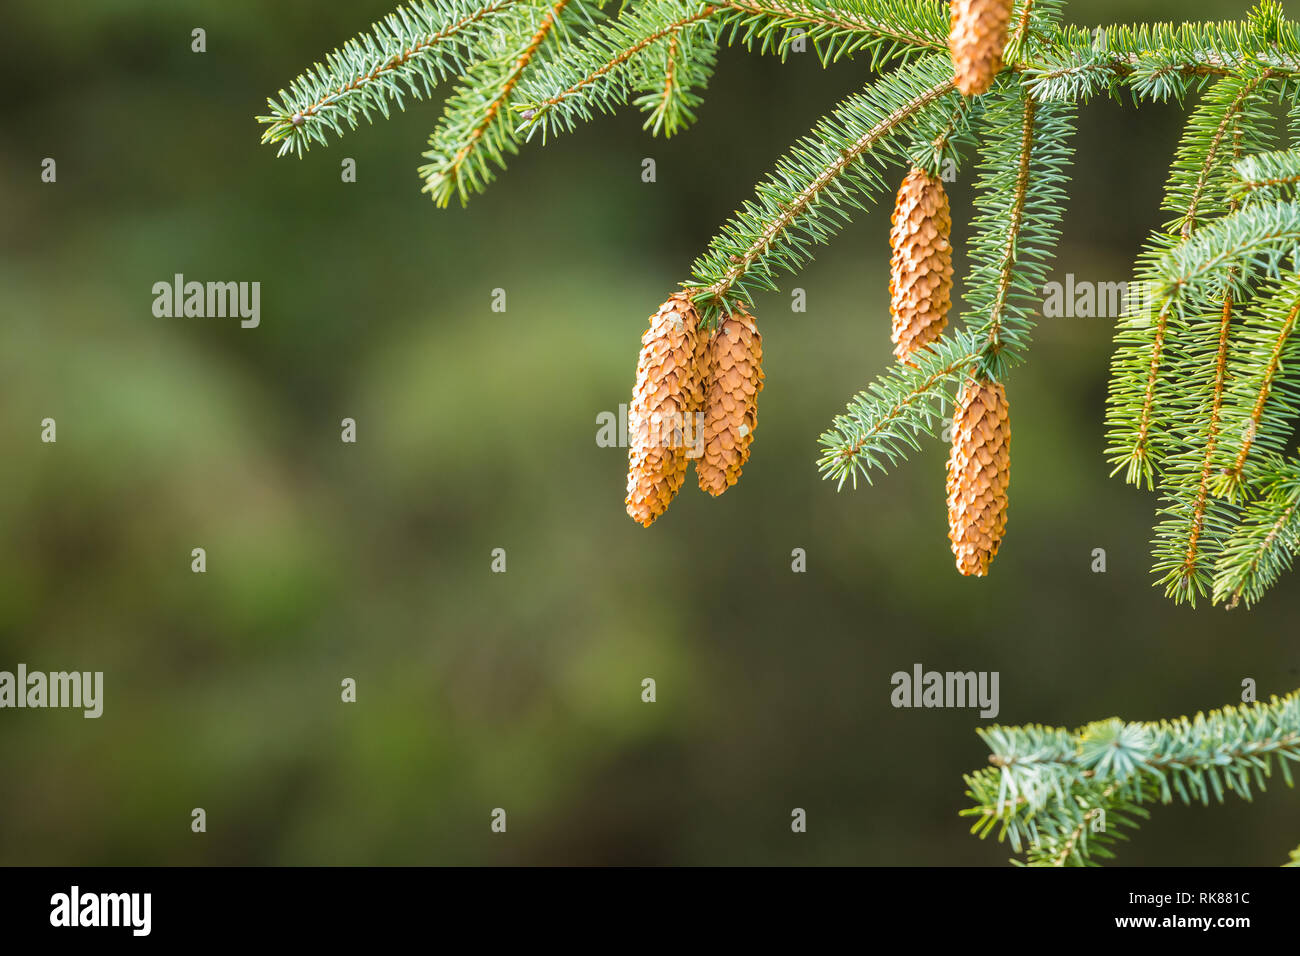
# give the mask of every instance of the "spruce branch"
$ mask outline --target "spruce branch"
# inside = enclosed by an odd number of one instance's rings
[[[629,12],[594,29],[565,57],[537,68],[520,86],[519,102],[524,118],[521,130],[527,139],[539,133],[544,141],[563,132],[572,132],[579,123],[591,120],[596,113],[611,113],[630,99],[644,75],[640,61],[672,38],[705,29],[711,39],[715,28],[707,23],[720,11],[716,5],[685,0],[656,0],[633,7]]]
[[[715,311],[728,298],[739,298],[751,304],[757,290],[775,290],[778,271],[794,271],[811,258],[811,244],[828,241],[848,218],[848,208],[860,209],[886,186],[881,170],[860,161],[874,151],[877,162],[906,160],[898,145],[900,132],[925,123],[936,137],[952,117],[956,100],[950,66],[943,57],[929,57],[895,71],[845,101],[791,148],[733,219],[722,226],[707,250],[695,263],[690,288],[698,305]]]
[[[1162,301],[1153,319],[1148,295],[1157,284],[1156,270],[1168,251],[1187,239],[1206,221],[1224,216],[1234,207],[1227,191],[1233,178],[1237,130],[1250,129],[1252,144],[1259,145],[1260,132],[1269,125],[1261,76],[1220,80],[1192,113],[1176,152],[1161,208],[1175,217],[1149,238],[1136,267],[1135,294],[1118,326],[1107,410],[1108,456],[1116,472],[1124,469],[1127,482],[1152,487],[1164,456],[1169,429],[1181,419],[1163,400],[1165,388],[1174,388],[1178,368],[1172,371],[1166,348],[1172,332],[1182,333],[1185,327],[1173,301]]]
[[[1300,155],[1290,150],[1280,150],[1244,157],[1235,164],[1236,180],[1229,187],[1231,196],[1239,204],[1243,205],[1249,202],[1273,202],[1294,199],[1300,186]]]
[[[1265,290],[1235,331],[1229,374],[1229,385],[1222,408],[1223,440],[1215,465],[1214,493],[1236,503],[1257,480],[1247,469],[1263,455],[1280,456],[1300,414],[1300,336],[1295,335],[1300,314],[1300,275],[1289,275]]]
[[[947,5],[933,0],[724,0],[717,5],[727,11],[721,22],[730,27],[732,36],[763,51],[786,55],[791,44],[801,37],[813,44],[824,65],[863,51],[867,52],[867,68],[876,71],[891,61],[946,50],[949,21]]]
[[[1231,162],[1239,157],[1241,149],[1235,138],[1243,123],[1253,121],[1252,128],[1258,128],[1268,121],[1258,94],[1264,78],[1256,76],[1247,78],[1234,77],[1216,86],[1215,94],[1207,100],[1208,110],[1194,112],[1189,131],[1176,158],[1166,199],[1166,207],[1178,211],[1179,216],[1170,232],[1185,240],[1204,219],[1219,217],[1235,207],[1235,202],[1226,194],[1233,170]],[[1216,199],[1220,200],[1215,208],[1207,210],[1202,206]],[[1254,103],[1255,115],[1250,117],[1246,111]]]
[[[1213,474],[1223,436],[1223,407],[1229,384],[1229,358],[1237,307],[1253,294],[1253,282],[1237,282],[1233,268],[1223,275],[1226,285],[1206,299],[1191,294],[1182,304],[1186,321],[1182,334],[1171,341],[1167,351],[1168,375],[1163,410],[1174,449],[1167,457],[1161,483],[1163,505],[1155,531],[1154,570],[1170,598],[1191,603],[1211,589],[1214,561],[1236,521],[1234,501],[1210,495],[1220,476]],[[1226,105],[1206,140],[1205,157],[1188,197],[1174,196],[1174,205],[1187,207],[1168,231],[1183,241],[1170,255],[1195,244],[1187,241],[1199,228],[1196,218],[1204,208],[1221,217],[1203,232],[1209,233],[1236,214],[1237,203],[1228,192],[1234,164],[1243,152],[1268,148],[1272,140],[1272,125],[1258,74],[1220,81],[1206,101]]]
[[[981,152],[971,252],[972,264],[964,297],[968,306],[964,319],[983,339],[981,369],[984,375],[1000,381],[1011,366],[1022,360],[1058,238],[1068,179],[1065,169],[1071,161],[1072,107],[1056,103],[1042,105],[1006,79],[986,95],[981,124]]]
[[[994,363],[1003,350],[1002,334],[1014,272],[1018,242],[1025,220],[1025,209],[1029,186],[1032,153],[1035,140],[1034,129],[1037,105],[1033,97],[1025,96],[1022,102],[1019,160],[1013,168],[1015,177],[1007,197],[1005,243],[998,265],[994,290],[983,332],[985,357],[989,364]]]
[[[910,138],[912,144],[906,149],[909,165],[921,168],[942,181],[947,172],[945,168],[949,163],[954,170],[961,168],[965,154],[976,145],[972,127],[983,113],[983,101],[963,98],[955,105],[949,119],[936,136],[929,135],[930,131],[922,129],[914,131]]]
[[[675,31],[659,44],[662,59],[656,64],[647,56],[643,77],[634,83],[636,88],[646,90],[633,103],[647,115],[643,128],[655,135],[670,137],[696,121],[695,110],[703,100],[697,91],[704,89],[715,68],[718,43],[715,30],[707,27],[698,30]]]
[[[933,436],[936,424],[945,421],[945,412],[956,391],[973,368],[980,352],[978,340],[966,331],[943,338],[915,356],[914,362],[895,364],[850,401],[845,412],[835,417],[819,441],[823,452],[817,463],[824,479],[834,480],[841,489],[847,479],[856,489],[858,476],[872,484],[871,468],[884,472],[907,457],[911,450],[919,449],[921,436]]]
[[[1223,547],[1215,569],[1213,595],[1215,602],[1226,602],[1229,609],[1244,601],[1247,607],[1257,603],[1282,574],[1289,570],[1300,547],[1300,462],[1294,459],[1284,464],[1276,463],[1270,473],[1261,479],[1262,495],[1243,510],[1240,522]]]
[[[1091,30],[1071,26],[1061,29],[1036,60],[1019,65],[1027,85],[1039,100],[1086,100],[1101,93],[1117,98],[1125,89],[1135,101],[1165,102],[1172,99],[1180,102],[1212,80],[1255,71],[1267,79],[1289,79],[1300,76],[1300,36],[1295,25],[1284,19],[1280,3],[1264,0],[1245,22],[1169,23],[1107,26]]]
[[[557,32],[563,30],[562,18],[571,0],[557,0],[551,6],[525,5],[517,10],[521,17],[512,30],[503,32],[503,37],[523,36],[501,54],[476,62],[467,73],[467,79],[447,101],[444,118],[430,137],[429,148],[423,155],[429,161],[418,170],[425,183],[423,188],[439,206],[447,206],[454,196],[464,205],[472,192],[481,192],[492,181],[492,166],[504,169],[506,154],[518,153],[518,138],[508,108],[518,82],[549,41],[553,45]],[[584,7],[577,1],[572,6],[580,18]]]
[[[257,117],[266,127],[261,138],[263,143],[279,143],[278,156],[292,152],[300,156],[315,142],[325,144],[330,133],[340,136],[377,113],[387,119],[391,103],[403,109],[406,97],[427,99],[440,81],[463,71],[472,60],[476,43],[523,0],[415,0],[373,25],[371,33],[352,39],[299,76],[274,99],[268,99],[269,114]]]
[[[1171,249],[1155,267],[1155,293],[1176,306],[1185,306],[1198,300],[1213,299],[1233,290],[1249,297],[1251,282],[1258,278],[1279,278],[1284,263],[1293,258],[1300,238],[1300,202],[1280,202],[1245,208],[1207,226],[1190,240]]]
[[[1080,795],[1074,798],[1082,812],[1074,826],[1042,831],[1038,844],[1030,854],[1030,865],[1058,867],[1087,865],[1090,855],[1111,859],[1114,855],[1106,846],[1105,836],[1113,835],[1115,839],[1128,839],[1117,828],[1121,824],[1134,830],[1138,824],[1133,813],[1123,815],[1113,801],[1117,786],[1113,784],[1101,792],[1099,799],[1093,802]],[[1100,838],[1094,838],[1089,847],[1089,830],[1103,822],[1111,829],[1099,830]]]
[[[994,833],[999,842],[1008,842],[1013,852],[1025,856],[1023,863],[1033,866],[1097,866],[1096,859],[1112,859],[1112,845],[1128,838],[1125,831],[1136,829],[1151,813],[1143,804],[1155,801],[1155,786],[1149,782],[1143,785],[1143,802],[1120,798],[1118,784],[1085,773],[1042,796],[1026,793],[1008,796],[1009,777],[1000,770],[995,757],[990,757],[991,766],[965,776],[967,794],[975,805],[960,812],[962,816],[975,817],[970,832],[982,839]],[[1023,728],[1048,735],[1067,732],[1043,728]]]
[[[649,129],[656,134],[663,130],[670,137],[677,127],[695,119],[691,109],[700,102],[678,78],[679,64],[683,64],[682,45],[677,34],[673,34],[668,39],[663,72],[663,86],[655,93],[647,93],[637,101],[637,105],[650,114],[642,128]]]
[[[1190,428],[1182,425],[1178,431],[1188,433],[1185,445],[1193,452],[1172,456],[1170,472],[1164,484],[1166,507],[1160,512],[1166,516],[1156,527],[1154,572],[1161,576],[1157,583],[1165,585],[1165,594],[1180,603],[1186,601],[1194,606],[1196,598],[1205,593],[1210,581],[1209,560],[1225,526],[1227,506],[1211,498],[1212,468],[1221,435],[1221,412],[1227,381],[1229,341],[1233,318],[1233,298],[1230,292],[1225,295],[1220,314],[1212,359],[1198,356],[1198,365],[1209,364],[1213,371],[1208,408],[1202,408]]]
[[[1293,259],[1300,236],[1300,206],[1294,203],[1253,204],[1220,219],[1194,233],[1191,238],[1160,252],[1156,242],[1147,250],[1136,287],[1135,302],[1118,325],[1107,416],[1108,440],[1107,455],[1117,472],[1125,469],[1129,482],[1151,484],[1162,459],[1183,445],[1178,431],[1204,409],[1205,388],[1190,391],[1181,385],[1188,374],[1204,384],[1208,365],[1206,322],[1195,317],[1208,315],[1207,304],[1231,295],[1243,301],[1251,297],[1257,281],[1280,277],[1284,263]]]
[[[1149,816],[1150,804],[1223,802],[1228,793],[1249,801],[1255,789],[1264,790],[1276,767],[1287,787],[1294,786],[1291,764],[1300,761],[1300,692],[1238,707],[1230,706],[1191,718],[1131,723],[1115,718],[1094,722],[1074,731],[1037,725],[984,727],[976,732],[990,748],[989,766],[964,777],[973,805],[960,813],[974,819],[971,833],[983,838],[994,832],[1032,865],[1088,865],[1112,855],[1108,847]]]
[[[1049,53],[1057,48],[1064,34],[1061,24],[1064,14],[1065,0],[1016,0],[1003,58],[1004,63],[1012,65],[1012,69],[1019,71],[1020,65],[1034,61],[1038,57]]]

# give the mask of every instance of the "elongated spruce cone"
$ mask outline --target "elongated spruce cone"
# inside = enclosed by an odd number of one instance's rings
[[[1007,401],[1004,388],[1000,383],[971,381],[966,386],[955,411],[951,449],[947,470],[949,534],[958,570],[964,575],[984,576],[999,547],[1005,531],[1008,505],[1010,427]]]
[[[757,424],[756,412],[757,394],[763,387],[761,336],[752,317],[740,304],[736,304],[730,316],[721,319],[708,344],[708,360],[702,434],[703,455],[695,462],[699,488],[713,496],[720,495],[737,482],[750,453],[750,447]]]
[[[632,402],[629,409],[629,467],[626,502],[628,514],[646,528],[661,515],[683,485],[692,448],[698,446],[697,422],[704,395],[703,375],[707,337],[699,332],[699,316],[687,293],[674,293],[649,320],[649,327],[643,335]]]
[[[953,58],[956,86],[964,96],[983,94],[992,86],[994,79],[1003,66],[1002,55],[1008,39],[1008,28],[1012,13],[1013,0],[950,0],[951,18],[948,45]]]
[[[897,195],[890,236],[892,249],[890,288],[894,353],[900,361],[907,361],[913,353],[938,339],[944,330],[950,309],[953,278],[950,205],[942,181],[919,168],[913,168],[903,182]]]

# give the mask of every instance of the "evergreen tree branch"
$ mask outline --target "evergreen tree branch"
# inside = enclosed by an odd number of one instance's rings
[[[1105,807],[1089,807],[1084,810],[1077,823],[1069,829],[1066,839],[1059,846],[1048,851],[1043,857],[1046,864],[1055,867],[1063,867],[1073,862],[1082,860],[1086,850],[1086,836],[1089,828],[1104,812]],[[1113,785],[1102,792],[1103,800],[1111,798],[1118,785]]]
[[[884,471],[905,458],[910,450],[920,448],[920,436],[933,436],[936,423],[945,421],[945,408],[978,359],[979,349],[976,339],[969,332],[959,332],[936,342],[932,348],[917,355],[912,363],[895,364],[849,402],[845,413],[836,416],[819,441],[823,452],[817,463],[824,479],[835,480],[840,489],[848,479],[856,489],[858,476],[872,484],[871,468]]]
[[[1270,80],[1300,77],[1300,36],[1295,25],[1285,20],[1280,3],[1264,0],[1245,22],[1169,23],[1107,26],[1090,31],[1079,27],[1062,28],[1036,61],[1018,65],[1029,88],[1039,100],[1080,100],[1102,93],[1116,97],[1121,89],[1127,89],[1136,101],[1182,100],[1209,81],[1253,71]]]
[[[1015,25],[1009,32],[1008,42],[1007,46],[1014,50],[1019,49],[1024,43],[1028,35],[1031,22],[1031,16],[1034,10],[1035,0],[1020,0],[1014,19]]]
[[[1231,96],[1226,108],[1219,114],[1205,148],[1189,150],[1194,161],[1200,159],[1194,180],[1187,188],[1185,194],[1182,190],[1183,180],[1176,176],[1171,183],[1168,202],[1175,208],[1185,208],[1179,218],[1177,233],[1181,239],[1188,239],[1201,218],[1201,205],[1205,200],[1212,181],[1217,178],[1227,179],[1231,166],[1222,158],[1226,150],[1225,142],[1240,129],[1242,114],[1252,97],[1256,96],[1263,79],[1257,76],[1241,81],[1234,80],[1226,89]]]
[[[1161,485],[1164,502],[1155,532],[1155,571],[1169,598],[1194,604],[1197,597],[1212,589],[1213,565],[1236,520],[1234,502],[1210,496],[1218,477],[1212,474],[1222,438],[1222,414],[1228,386],[1228,364],[1236,303],[1246,300],[1253,290],[1246,282],[1233,289],[1232,269],[1223,275],[1228,285],[1213,295],[1219,316],[1216,323],[1200,316],[1202,300],[1191,296],[1189,318],[1182,335],[1172,342],[1168,354],[1169,375],[1163,413],[1169,422],[1166,430],[1178,446],[1167,458]],[[1197,209],[1212,202],[1214,214],[1226,213],[1225,222],[1237,211],[1228,189],[1234,164],[1246,148],[1255,151],[1271,144],[1271,122],[1257,75],[1223,80],[1206,100],[1227,104],[1205,151],[1207,158],[1192,188],[1198,205],[1178,220],[1177,233],[1185,249],[1196,226]],[[1217,184],[1212,192],[1204,184],[1212,180]]]
[[[981,119],[982,141],[976,217],[973,223],[972,265],[967,284],[965,319],[983,341],[981,373],[1001,381],[1010,367],[1023,357],[1057,240],[1065,199],[1066,167],[1071,160],[1072,108],[1055,103],[1042,105],[1005,79],[985,96],[985,109]]]
[[[1213,595],[1216,602],[1226,602],[1229,609],[1244,601],[1248,607],[1258,602],[1283,573],[1289,570],[1300,547],[1300,461],[1293,460],[1276,466],[1272,474],[1261,481],[1264,491],[1260,498],[1245,508],[1240,523],[1224,545],[1216,569]]]
[[[523,83],[519,99],[524,113],[523,132],[527,139],[540,132],[543,140],[563,132],[571,132],[579,122],[591,119],[595,112],[609,113],[628,101],[637,84],[639,59],[659,43],[683,32],[699,29],[719,13],[719,6],[687,0],[659,0],[636,6],[626,14],[591,31],[571,54],[536,71]]]
[[[635,87],[647,91],[634,102],[648,116],[642,127],[655,135],[672,136],[696,120],[694,109],[703,101],[697,92],[706,86],[716,64],[717,39],[711,26],[697,30],[675,31],[658,44],[662,51],[662,61],[655,64],[647,54],[643,79],[634,82]]]
[[[280,143],[278,155],[293,152],[300,156],[314,142],[325,143],[330,132],[340,136],[377,112],[387,119],[391,102],[402,108],[405,97],[428,98],[439,81],[463,71],[471,60],[474,48],[485,32],[525,0],[415,0],[372,26],[372,32],[353,39],[299,76],[275,99],[268,99],[269,114],[257,117],[266,127],[261,138],[263,143]]]
[[[1161,254],[1150,248],[1137,285],[1137,304],[1128,311],[1117,331],[1107,418],[1109,444],[1106,453],[1117,471],[1126,468],[1129,481],[1150,483],[1158,461],[1165,456],[1154,441],[1157,436],[1170,448],[1180,447],[1178,431],[1202,405],[1203,393],[1183,388],[1187,375],[1204,380],[1204,339],[1195,333],[1205,325],[1190,318],[1200,311],[1198,303],[1222,301],[1229,293],[1240,299],[1248,299],[1258,278],[1279,276],[1282,263],[1293,257],[1300,237],[1300,207],[1293,203],[1255,204],[1217,220]],[[1169,342],[1184,343],[1166,362],[1164,353]],[[1154,393],[1160,382],[1169,382],[1168,395],[1162,399]],[[1158,319],[1151,321],[1152,307]]]
[[[1098,859],[1114,859],[1115,855],[1110,848],[1114,843],[1129,839],[1124,830],[1136,830],[1142,820],[1149,819],[1150,813],[1141,803],[1123,799],[1118,795],[1119,785],[1112,783],[1103,787],[1092,784],[1071,794],[1070,799],[1077,808],[1073,813],[1058,813],[1055,825],[1044,826],[1040,823],[1036,840],[1026,853],[1026,861],[1029,866],[1062,868],[1067,867],[1098,866]],[[1155,796],[1154,787],[1149,783],[1144,786],[1144,800],[1151,801]]]
[[[986,321],[985,354],[990,361],[994,359],[1002,350],[1001,334],[1015,265],[1017,241],[1024,223],[1025,206],[1029,184],[1031,159],[1034,143],[1034,125],[1037,105],[1032,97],[1027,96],[1023,99],[1019,162],[1015,168],[1016,177],[1013,185],[1006,223],[1006,242],[997,271],[996,291],[993,298],[991,311]]]
[[[865,50],[868,54],[868,69],[877,70],[891,60],[947,50],[949,22],[946,5],[929,0],[721,0],[717,5],[727,11],[723,21],[748,45],[757,44],[761,50],[785,54],[791,44],[802,34],[819,52],[824,64]]]
[[[1166,347],[1171,334],[1186,329],[1172,301],[1163,301],[1153,320],[1147,295],[1155,284],[1154,270],[1167,252],[1181,241],[1185,242],[1203,222],[1226,215],[1233,208],[1226,191],[1233,175],[1233,149],[1224,146],[1243,126],[1255,132],[1267,125],[1261,76],[1230,78],[1219,82],[1191,114],[1172,165],[1162,207],[1176,217],[1150,238],[1137,264],[1136,295],[1118,326],[1107,411],[1108,457],[1117,472],[1124,469],[1127,482],[1152,486],[1167,444],[1168,432],[1179,419],[1162,401],[1161,383],[1172,379]]]
[[[481,192],[492,181],[491,165],[505,169],[505,154],[518,152],[518,140],[512,125],[506,121],[506,112],[517,84],[547,42],[562,28],[560,20],[571,0],[556,0],[550,7],[528,6],[522,29],[523,42],[504,54],[475,63],[467,75],[470,81],[458,88],[448,102],[443,120],[430,137],[429,148],[423,155],[429,161],[418,170],[425,182],[424,189],[438,206],[447,206],[454,196],[464,205],[472,192]],[[575,9],[582,11],[581,3],[574,3]]]
[[[1295,336],[1300,310],[1300,275],[1288,276],[1274,286],[1242,323],[1236,334],[1224,411],[1223,446],[1216,467],[1214,494],[1235,501],[1244,496],[1248,482],[1247,466],[1253,453],[1279,454],[1292,431],[1293,423],[1300,414],[1300,337]]]
[[[1236,164],[1237,181],[1230,187],[1232,197],[1240,204],[1255,201],[1275,202],[1296,198],[1297,190],[1300,185],[1300,155],[1290,149],[1263,153],[1245,157]]]
[[[932,128],[916,128],[908,136],[909,144],[905,150],[908,166],[922,168],[941,181],[947,180],[951,172],[962,167],[964,155],[975,145],[973,126],[977,125],[983,113],[983,102],[980,98],[962,98],[956,103],[948,120],[936,135]]]
[[[643,127],[657,134],[661,129],[670,137],[677,124],[672,121],[674,104],[681,104],[675,108],[689,121],[695,119],[689,108],[695,104],[685,100],[686,89],[679,82],[677,76],[678,65],[681,58],[681,44],[676,32],[669,37],[662,89],[656,98],[648,94],[639,105],[648,108],[649,115]]]
[[[1166,519],[1156,529],[1157,546],[1155,572],[1165,572],[1159,583],[1165,585],[1166,595],[1178,602],[1187,601],[1194,606],[1196,597],[1204,592],[1210,581],[1203,539],[1207,529],[1207,519],[1213,503],[1210,497],[1212,466],[1220,438],[1221,411],[1226,385],[1228,351],[1233,315],[1233,294],[1228,293],[1222,306],[1213,366],[1214,374],[1208,413],[1195,421],[1197,444],[1203,446],[1193,494],[1188,502],[1178,486],[1171,482]]]
[[[1108,845],[1148,816],[1148,804],[1223,802],[1228,792],[1250,801],[1254,789],[1264,790],[1276,767],[1288,787],[1294,786],[1291,764],[1300,762],[1300,691],[1284,697],[1174,720],[1128,723],[1116,718],[1094,722],[1074,731],[1036,725],[1017,727],[996,726],[976,731],[990,748],[989,766],[966,776],[967,792],[974,805],[961,813],[976,818],[971,831],[982,839],[995,830],[1033,865],[1087,865],[1095,857],[1110,857]],[[1092,824],[1104,821],[1104,829],[1094,834]]]
[[[877,195],[886,186],[880,171],[859,161],[870,152],[898,162],[907,158],[898,147],[900,132],[921,123],[936,136],[951,117],[957,96],[946,57],[929,57],[899,69],[846,100],[789,151],[771,175],[756,188],[756,196],[719,230],[708,250],[695,262],[690,288],[698,305],[714,313],[730,297],[750,302],[758,289],[775,290],[778,270],[794,271],[811,257],[810,244],[827,241],[847,218],[846,206],[861,208],[863,201]]]
[[[1260,277],[1279,277],[1283,262],[1293,258],[1300,238],[1300,203],[1287,202],[1247,207],[1205,227],[1190,240],[1171,249],[1156,266],[1155,293],[1178,307],[1196,300],[1213,299],[1233,290],[1249,297],[1250,282]]]
[[[1122,797],[1119,783],[1100,780],[1088,772],[1060,784],[1044,801],[1022,793],[1012,798],[1006,794],[1006,776],[994,766],[964,776],[968,794],[975,806],[960,811],[960,815],[976,818],[970,832],[982,839],[995,831],[998,842],[1008,842],[1014,853],[1025,855],[1025,863],[1031,866],[1097,866],[1096,859],[1113,859],[1112,845],[1129,839],[1124,831],[1136,829],[1141,820],[1149,819],[1150,811],[1142,804],[1156,801],[1156,786],[1148,780],[1141,784],[1142,797],[1138,800]]]
[[[1003,60],[1013,71],[1020,72],[1026,63],[1033,62],[1037,56],[1047,54],[1055,50],[1066,33],[1060,26],[1066,0],[1015,0],[1007,41],[1003,53]]]

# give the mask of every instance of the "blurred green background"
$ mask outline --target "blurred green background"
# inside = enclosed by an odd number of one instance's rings
[[[0,433],[6,453],[0,525],[0,669],[104,670],[104,717],[55,710],[0,712],[0,864],[998,864],[1009,849],[967,835],[961,774],[985,763],[974,711],[891,709],[891,673],[912,668],[1001,672],[1001,721],[1075,725],[1101,717],[1162,718],[1235,701],[1247,676],[1267,695],[1300,687],[1294,579],[1252,612],[1173,608],[1151,584],[1147,547],[1156,499],[1107,478],[1101,427],[1111,332],[1108,319],[1045,320],[1029,362],[1010,379],[1016,453],[1008,538],[988,580],[960,579],[945,540],[944,447],[937,442],[873,487],[839,493],[816,473],[817,436],[849,397],[888,364],[888,207],[861,218],[782,291],[757,302],[767,376],[754,452],[740,485],[715,502],[690,486],[648,532],[624,515],[625,451],[596,446],[596,416],[628,400],[644,320],[675,287],[710,236],[797,135],[864,79],[862,65],[725,50],[696,127],[671,141],[650,139],[633,111],[519,156],[494,188],[465,209],[437,210],[420,192],[415,167],[441,106],[427,102],[298,159],[276,159],[252,118],[301,68],[390,10],[390,0],[197,3],[129,0],[72,6],[24,0],[6,4],[0,137]],[[1074,192],[1056,277],[1122,281],[1157,210],[1183,111],[1096,102],[1082,112]],[[1253,805],[1161,809],[1120,855],[1121,864],[1279,864],[1300,839],[1300,796],[1279,783]],[[243,331],[235,320],[154,318],[151,285],[180,272],[192,279],[262,281],[262,327]],[[1075,0],[1076,22],[1241,15],[1245,0]],[[971,214],[966,172],[952,190],[959,248]],[[339,442],[341,418],[358,420],[358,444]],[[790,834],[791,808],[808,810],[808,833]],[[58,420],[58,444],[38,441],[42,418]],[[38,181],[43,157],[58,160],[58,184]],[[208,573],[190,573],[190,550],[207,548]],[[358,680],[358,704],[340,703],[342,678]],[[508,834],[489,831],[492,808],[508,810]],[[191,808],[207,810],[208,833],[190,833]],[[194,26],[207,29],[207,54],[189,52]],[[1089,572],[1095,547],[1107,549],[1109,573]],[[790,312],[793,286],[807,289],[808,312]],[[340,183],[342,158],[356,158],[358,182]],[[645,676],[658,680],[658,703],[639,700]],[[807,573],[791,573],[791,549],[807,549]],[[642,158],[657,160],[658,182],[640,182]],[[496,547],[507,549],[508,573],[489,572]],[[508,291],[504,315],[489,308],[496,287]]]

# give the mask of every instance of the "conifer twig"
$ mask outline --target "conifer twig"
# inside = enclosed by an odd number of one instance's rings
[[[967,794],[974,804],[961,814],[976,818],[971,831],[982,838],[995,830],[1034,866],[1092,865],[1093,857],[1110,858],[1110,846],[1149,815],[1146,804],[1222,802],[1229,792],[1249,801],[1255,788],[1263,791],[1276,768],[1288,788],[1294,786],[1293,764],[1300,763],[1300,691],[1284,697],[1197,714],[1194,718],[1130,723],[1114,718],[1094,722],[1072,731],[1039,725],[984,727],[977,732],[990,748],[989,766],[966,776]],[[1104,828],[1091,832],[1104,813]]]
[[[419,170],[425,181],[424,191],[429,193],[439,205],[445,205],[456,195],[465,203],[471,190],[482,189],[490,179],[486,164],[466,165],[476,152],[486,150],[493,154],[498,165],[505,166],[500,153],[516,149],[514,132],[503,120],[503,114],[520,80],[542,48],[560,26],[560,19],[571,0],[555,0],[540,18],[534,31],[509,59],[500,64],[490,61],[479,64],[475,69],[499,72],[494,82],[485,88],[487,102],[480,102],[475,89],[461,89],[449,102],[447,109],[448,119],[434,133],[426,156],[430,161]]]
[[[279,155],[292,151],[301,155],[312,139],[325,142],[322,126],[341,135],[344,124],[353,129],[374,110],[387,117],[389,100],[401,106],[404,92],[416,98],[429,97],[436,82],[465,68],[476,29],[526,0],[420,0],[400,9],[374,26],[372,34],[353,40],[295,80],[287,91],[281,90],[279,100],[267,100],[272,112],[257,119],[268,126],[262,133],[262,143],[280,143]]]
[[[713,17],[720,10],[717,6],[707,5],[700,10],[681,17],[643,37],[631,45],[621,49],[594,69],[587,72],[568,86],[535,103],[528,104],[528,110],[536,116],[543,114],[546,110],[581,92],[625,64],[652,44],[666,37],[672,37],[685,28]],[[529,117],[529,123],[533,122],[534,117]]]
[[[769,249],[773,241],[796,220],[843,171],[863,153],[903,122],[954,88],[952,81],[946,81],[926,90],[903,107],[895,111],[868,130],[801,189],[791,202],[783,204],[781,212],[768,223],[750,245],[735,260],[732,266],[717,280],[704,290],[712,301],[721,302],[727,297],[735,283],[758,258]]]

